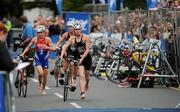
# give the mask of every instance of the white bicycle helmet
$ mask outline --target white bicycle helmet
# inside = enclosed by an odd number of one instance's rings
[[[73,28],[76,29],[82,29],[82,25],[81,21],[75,21],[73,25]]]
[[[71,20],[67,22],[67,26],[73,26],[73,23],[75,23]]]
[[[45,31],[45,27],[42,25],[40,25],[36,27],[36,31],[37,33],[44,32]]]

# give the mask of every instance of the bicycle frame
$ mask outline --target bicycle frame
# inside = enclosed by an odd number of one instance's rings
[[[27,70],[28,69],[24,68],[20,70],[18,70],[15,83],[15,86],[17,89],[18,96],[21,96],[22,91],[23,93],[23,97],[25,98],[27,94],[27,83],[28,85],[27,76]],[[22,62],[26,60],[25,58],[21,57],[20,58],[20,62]],[[32,61],[30,60],[32,59],[28,60],[28,61]]]
[[[73,78],[72,80],[73,76],[72,78],[72,63],[74,63],[74,58],[73,60],[70,56],[70,59],[68,56],[68,65],[67,69],[65,73],[64,89],[63,97],[64,103],[67,99],[68,95],[68,89],[70,89],[70,91],[74,91],[76,88],[70,84],[72,84],[72,82]]]

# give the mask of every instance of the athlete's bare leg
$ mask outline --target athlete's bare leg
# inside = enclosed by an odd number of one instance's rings
[[[85,81],[86,79],[85,90],[87,91],[89,89],[89,85],[90,75],[90,70],[85,70]]]
[[[65,60],[67,59],[63,60],[63,70],[62,72],[64,75],[67,69],[67,60]]]
[[[48,69],[43,69],[44,72],[43,77],[43,83],[42,81],[43,86],[42,88],[44,91],[47,83],[47,79]]]
[[[79,66],[79,76],[80,80],[79,78],[80,82],[80,92],[85,92],[85,81],[84,68],[83,66]]]
[[[72,84],[75,85],[76,85],[77,70],[79,70],[77,68],[77,64],[76,66],[73,62],[72,65]]]
[[[80,89],[81,95],[80,93],[80,98],[83,99],[85,98],[85,90],[86,92],[85,85],[86,84],[84,70],[84,66],[79,66],[79,70],[80,84]]]
[[[42,79],[44,72],[42,66],[37,66],[37,70],[39,75],[38,78],[39,76],[39,88],[42,89]]]

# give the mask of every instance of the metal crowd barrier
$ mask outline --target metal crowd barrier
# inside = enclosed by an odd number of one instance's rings
[[[4,71],[0,71],[0,112],[15,112],[15,108],[14,101],[13,93],[11,84],[10,79],[9,73],[8,73]]]

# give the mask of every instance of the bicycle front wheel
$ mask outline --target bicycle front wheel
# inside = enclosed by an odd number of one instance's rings
[[[65,77],[64,90],[64,95],[63,93],[64,97],[63,95],[64,103],[67,99],[68,95],[68,90],[69,80],[70,74],[66,74]]]
[[[67,99],[68,93],[68,89],[65,84],[64,89],[64,95],[63,97],[64,103]]]

